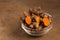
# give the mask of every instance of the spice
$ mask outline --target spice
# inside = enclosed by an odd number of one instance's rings
[[[39,16],[36,16],[35,20],[36,18],[36,28],[40,27],[39,26],[40,18]]]
[[[28,15],[25,19],[25,21],[28,25],[31,24],[31,19]]]
[[[45,26],[49,26],[50,22],[50,20],[46,17],[44,17],[43,20]]]

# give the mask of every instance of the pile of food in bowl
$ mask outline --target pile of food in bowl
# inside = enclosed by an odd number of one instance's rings
[[[22,27],[26,33],[32,36],[40,36],[46,34],[52,27],[52,22],[51,15],[47,13],[42,11],[40,7],[36,7],[34,8],[30,8],[28,12],[24,11],[23,15],[24,13],[24,19],[22,19],[22,24],[21,22]]]

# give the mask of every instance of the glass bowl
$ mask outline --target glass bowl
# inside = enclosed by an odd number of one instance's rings
[[[51,24],[47,27],[43,28],[42,30],[38,32],[34,31],[31,31],[30,28],[26,27],[23,22],[21,22],[21,26],[24,31],[29,35],[34,36],[41,36],[47,33],[51,30],[52,26],[52,21]],[[52,16],[50,14],[46,13],[44,14],[48,15],[52,20]]]

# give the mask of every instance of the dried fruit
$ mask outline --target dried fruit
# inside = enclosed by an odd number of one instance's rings
[[[35,20],[36,18],[36,28],[40,27],[39,26],[40,18],[39,16],[36,16]]]
[[[40,25],[38,29],[36,29],[36,32],[38,32],[42,30],[42,27]]]
[[[25,19],[25,21],[28,25],[31,24],[31,20],[30,16],[27,16]]]
[[[49,15],[46,14],[48,13],[43,12],[40,7],[34,7],[36,8],[31,8],[30,7],[29,12],[25,12],[24,10],[24,20],[23,21],[25,22],[23,22],[27,30],[29,30],[33,33],[40,33],[40,31],[43,31],[45,27],[48,27],[51,23],[51,19]]]
[[[49,26],[50,22],[50,20],[46,17],[44,17],[43,20],[45,26]]]
[[[41,22],[40,21],[40,17],[39,16],[35,16],[37,17],[35,18],[37,23]]]
[[[30,28],[33,28],[33,25],[31,23]]]

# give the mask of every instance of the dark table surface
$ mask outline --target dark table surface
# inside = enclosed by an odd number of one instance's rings
[[[60,0],[0,0],[0,40],[60,40]],[[53,28],[45,35],[41,37],[32,37],[26,34],[21,28],[19,30],[19,26],[20,28],[21,26],[17,24],[19,24],[18,21],[21,15],[22,16],[23,16],[22,12],[23,14],[23,11],[27,11],[30,7],[37,7],[35,6],[40,6],[42,9],[43,10],[46,12],[47,12],[53,16]]]

